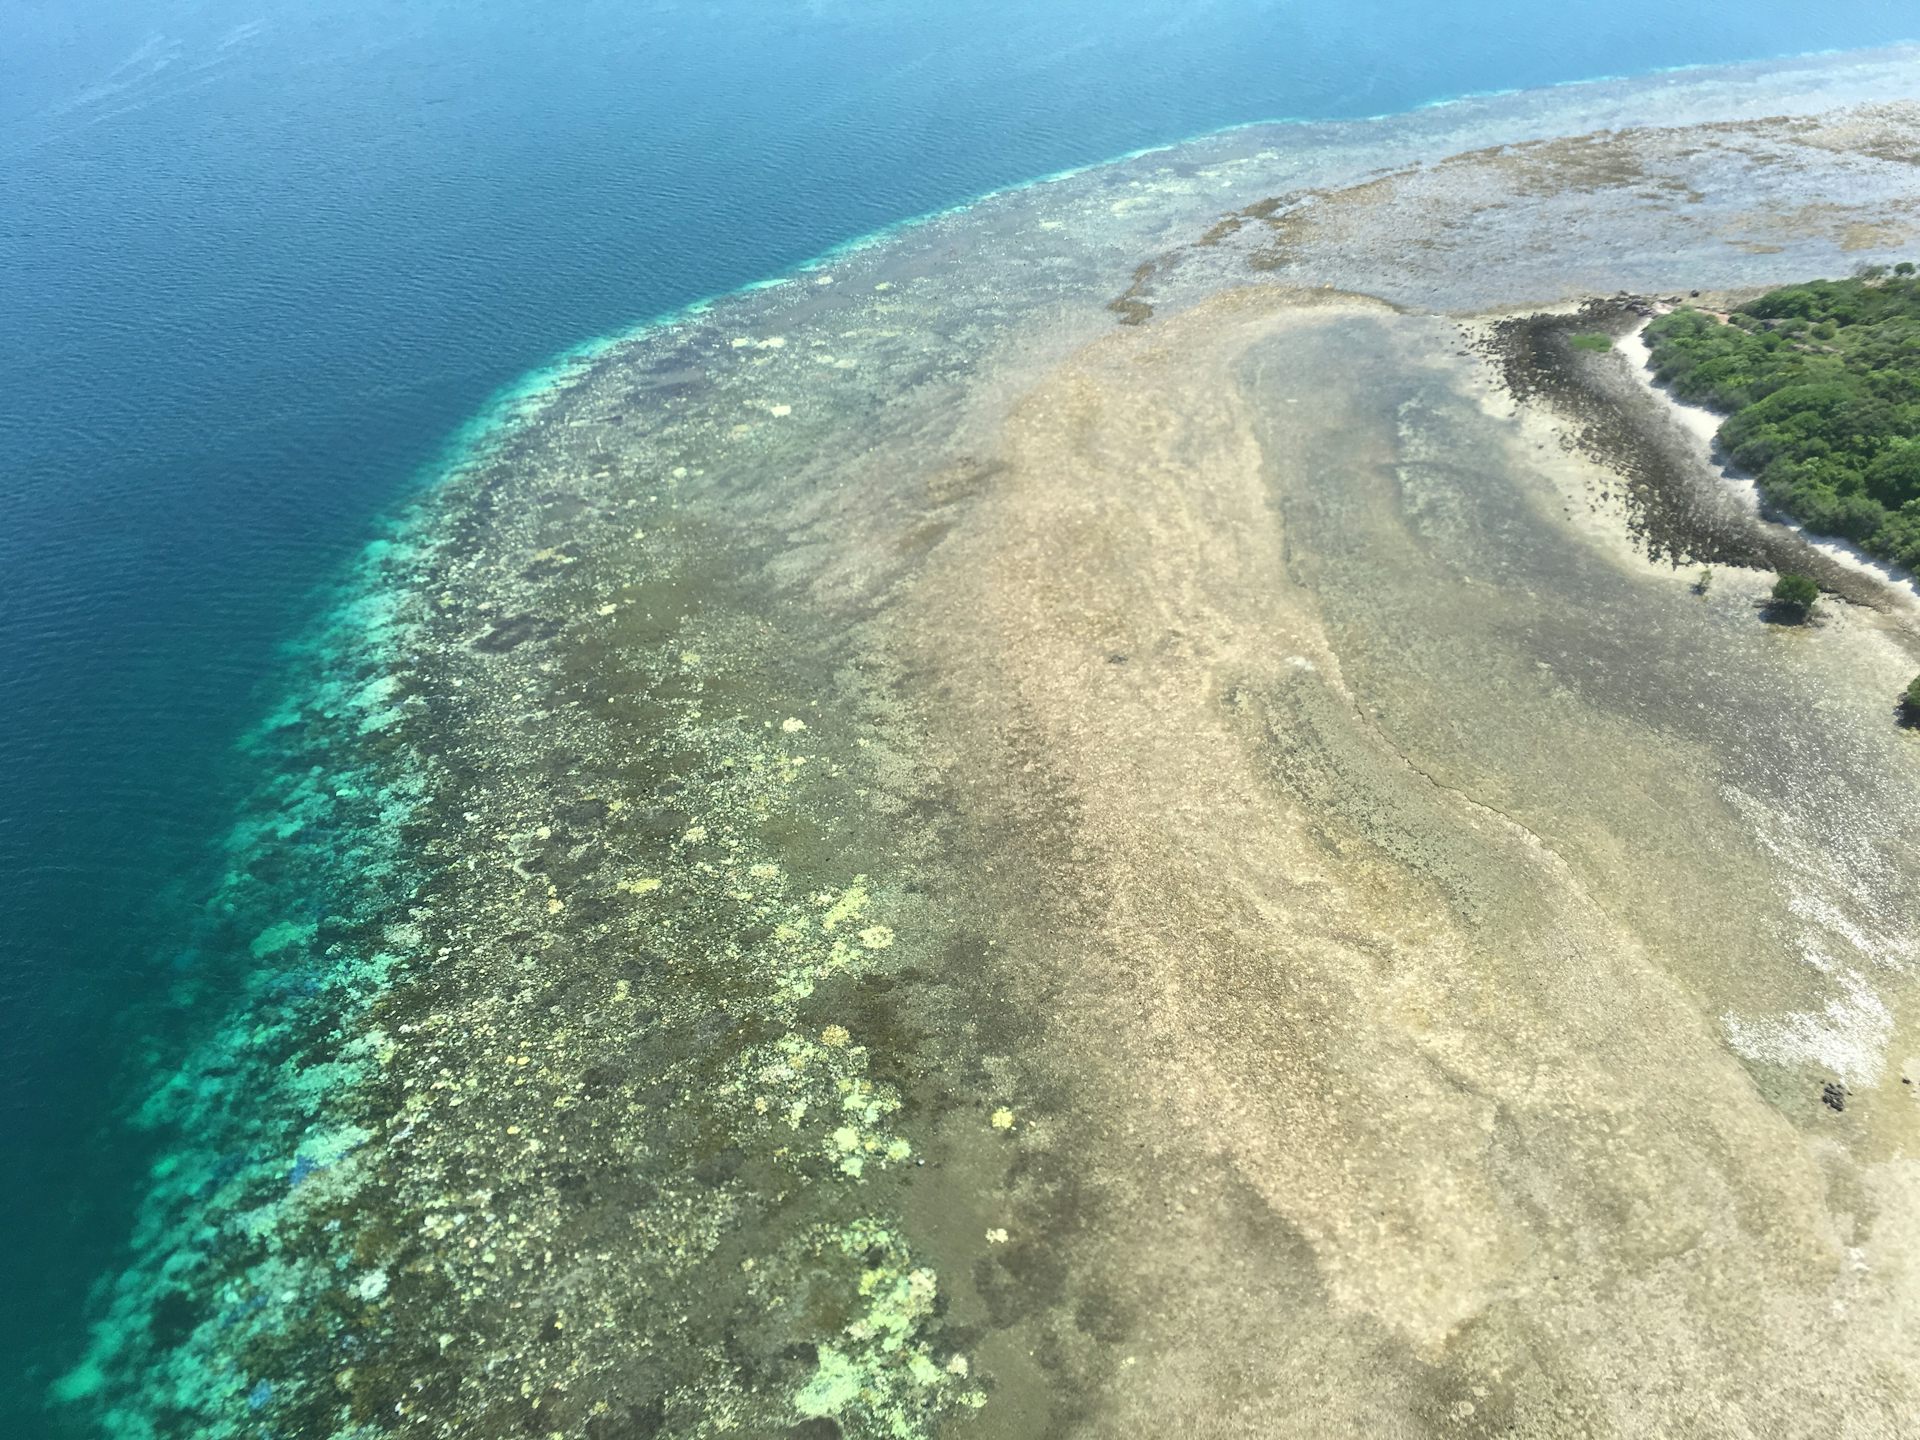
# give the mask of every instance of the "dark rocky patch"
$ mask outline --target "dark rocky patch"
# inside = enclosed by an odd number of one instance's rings
[[[1625,371],[1617,355],[1583,352],[1571,343],[1575,335],[1595,332],[1619,336],[1656,311],[1658,300],[1645,296],[1619,295],[1592,299],[1571,313],[1545,313],[1497,321],[1481,347],[1516,400],[1543,404],[1569,423],[1569,447],[1616,472],[1624,483],[1631,532],[1652,559],[1676,565],[1711,564],[1812,575],[1824,589],[1857,604],[1884,605],[1877,583],[1840,565],[1787,531],[1756,523],[1729,501],[1718,477],[1701,465],[1684,435]]]
[[[472,642],[472,648],[483,653],[496,655],[508,653],[528,642],[550,640],[563,628],[560,621],[527,613],[498,620],[487,632]]]

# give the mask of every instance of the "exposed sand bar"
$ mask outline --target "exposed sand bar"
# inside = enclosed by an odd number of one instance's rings
[[[375,1015],[381,1077],[324,1102],[373,1138],[324,1176],[247,1215],[255,1247],[208,1248],[208,1270],[300,1318],[268,1402],[343,1434],[1206,1436],[1901,1436],[1920,1407],[1920,1181],[1913,967],[1920,958],[1920,749],[1889,712],[1920,651],[1899,617],[1838,601],[1807,631],[1762,623],[1763,572],[1727,571],[1704,601],[1637,547],[1611,500],[1623,481],[1549,395],[1516,394],[1475,347],[1481,311],[1838,272],[1920,234],[1920,117],[1907,52],[1496,98],[1374,123],[1242,131],[998,198],[605,350],[429,501],[397,729],[436,785],[412,832],[434,877],[408,914],[418,943]],[[107,1368],[178,1375],[223,1339],[212,1329],[165,1360],[131,1342]]]
[[[1055,1153],[1101,1195],[1100,1223],[1046,1238],[1075,1257],[1066,1269],[1123,1295],[1138,1365],[1108,1387],[1097,1433],[1139,1434],[1167,1413],[1195,1416],[1192,1433],[1712,1434],[1857,1415],[1863,1433],[1894,1434],[1912,1393],[1895,1356],[1912,1339],[1912,1107],[1896,1072],[1912,1048],[1910,997],[1884,982],[1913,962],[1912,748],[1885,723],[1886,637],[1864,626],[1810,657],[1756,623],[1744,593],[1703,607],[1674,582],[1633,576],[1572,543],[1526,453],[1475,403],[1465,366],[1439,363],[1451,327],[1368,305],[1250,292],[1091,349],[1034,394],[1010,430],[1014,469],[982,511],[983,550],[955,556],[954,586],[980,625],[975,706],[984,735],[1031,728],[1077,818],[1071,841],[1024,864],[1083,897],[1070,945],[1035,946],[1031,963],[1057,980],[1057,1073],[1094,1081]],[[1821,739],[1779,733],[1775,707],[1840,725]],[[1843,1118],[1821,1107],[1820,1083],[1842,1077],[1857,1097]],[[951,649],[957,611],[927,626]],[[1006,782],[986,780],[968,808],[985,808]],[[1008,752],[985,775],[1019,773]]]

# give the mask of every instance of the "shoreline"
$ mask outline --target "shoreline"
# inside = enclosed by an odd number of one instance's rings
[[[1476,347],[1497,369],[1504,392],[1521,405],[1539,400],[1557,424],[1563,446],[1583,454],[1619,478],[1618,493],[1611,496],[1626,536],[1644,559],[1674,568],[1726,565],[1767,573],[1805,572],[1845,601],[1884,613],[1905,611],[1905,597],[1874,566],[1857,564],[1845,553],[1816,544],[1794,527],[1762,516],[1749,484],[1729,483],[1712,455],[1711,433],[1718,421],[1710,412],[1676,413],[1672,397],[1652,383],[1650,374],[1617,345],[1599,354],[1572,345],[1573,335],[1596,331],[1614,338],[1639,328],[1667,299],[1623,292],[1547,309],[1524,307],[1485,318]]]
[[[1756,522],[1790,534],[1817,554],[1879,582],[1899,606],[1920,613],[1920,577],[1898,566],[1878,559],[1846,539],[1818,534],[1790,518],[1768,513],[1754,479],[1739,472],[1720,455],[1716,434],[1725,417],[1706,407],[1683,401],[1656,380],[1651,367],[1651,352],[1643,337],[1649,318],[1615,341],[1616,349],[1624,356],[1643,389],[1664,404],[1674,421],[1699,442],[1700,458],[1751,513]]]

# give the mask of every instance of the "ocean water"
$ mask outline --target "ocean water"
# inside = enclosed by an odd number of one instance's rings
[[[121,1121],[142,1056],[163,1059],[240,1002],[289,1003],[269,946],[219,908],[236,902],[227,878],[260,795],[308,809],[281,885],[309,890],[312,916],[352,909],[342,887],[398,860],[352,850],[345,818],[395,801],[328,769],[327,794],[299,787],[378,711],[378,697],[340,696],[338,724],[288,736],[260,723],[320,662],[348,674],[354,645],[404,643],[362,612],[320,620],[357,564],[404,570],[404,554],[364,546],[490,400],[570,346],[776,272],[851,237],[1026,179],[1246,120],[1383,114],[1465,93],[1912,38],[1920,28],[1907,5],[1621,1],[1588,6],[1244,3],[704,4],[264,6],[212,3],[15,4],[0,12],[0,768],[0,856],[11,901],[0,951],[0,1183],[13,1225],[0,1274],[1,1434],[36,1434],[44,1389],[79,1353],[87,1292],[125,1244],[147,1152]]]

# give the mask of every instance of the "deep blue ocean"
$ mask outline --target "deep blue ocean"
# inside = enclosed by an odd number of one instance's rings
[[[426,478],[450,436],[514,378],[571,345],[782,270],[841,241],[1004,185],[1241,121],[1376,115],[1463,93],[1920,38],[1915,0],[1454,0],[947,0],[335,0],[8,0],[0,6],[0,878],[0,1208],[0,1436],[33,1436],[45,1384],[77,1355],[87,1293],[124,1243],[143,1153],[114,1121],[151,1000],[208,957],[195,952],[192,916],[218,876],[215,842],[250,775],[233,742],[268,706],[285,650],[385,511]]]

